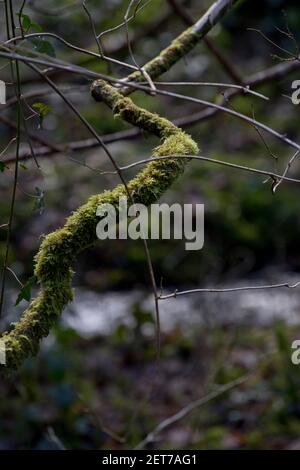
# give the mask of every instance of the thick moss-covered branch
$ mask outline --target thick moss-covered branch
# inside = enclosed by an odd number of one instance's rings
[[[31,303],[18,322],[12,325],[10,331],[3,334],[0,338],[5,344],[6,350],[6,364],[5,369],[14,369],[20,366],[27,357],[36,354],[41,339],[46,336],[66,305],[73,297],[71,284],[72,278],[72,267],[79,253],[97,241],[96,234],[96,226],[99,220],[96,215],[97,207],[103,203],[109,203],[117,206],[119,202],[119,197],[127,194],[123,184],[110,191],[106,191],[98,195],[91,196],[88,201],[69,217],[62,228],[44,237],[35,260],[35,275],[40,286],[40,291],[38,295]],[[130,123],[156,135],[163,141],[153,152],[153,156],[174,155],[195,155],[198,151],[196,143],[180,129],[166,119],[136,106],[129,98],[125,98],[112,87],[104,82],[97,82],[93,87],[92,93],[96,97],[101,95],[103,100],[112,108],[114,114]],[[157,160],[150,163],[134,178],[128,184],[128,189],[132,198],[136,202],[148,205],[156,201],[182,172],[188,160],[174,157],[174,159]]]

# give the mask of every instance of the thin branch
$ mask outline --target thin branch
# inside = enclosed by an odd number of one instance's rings
[[[298,156],[300,151],[296,151],[292,156],[288,162],[286,167],[284,171],[282,176],[277,183],[276,182],[272,189],[273,191],[273,193],[275,193],[279,186],[284,180],[292,165]]]
[[[56,150],[51,148],[47,146],[42,146],[35,149],[35,155],[39,157],[48,157],[54,154],[61,153],[63,154],[66,153],[94,148],[100,145],[97,140],[93,138],[89,138],[82,140],[73,142],[69,142],[65,144],[58,144]],[[132,129],[128,130],[122,131],[105,135],[102,136],[102,139],[105,144],[113,143],[119,141],[124,141],[134,139],[142,135],[141,129]],[[29,154],[27,149],[20,149],[20,160],[26,160],[30,158],[30,154]],[[12,163],[16,160],[14,155],[8,155],[4,162],[8,164]]]
[[[273,41],[260,30],[253,28],[248,28],[248,31],[256,32],[257,33],[261,36],[270,44],[274,46],[274,47],[288,55],[292,60],[299,60],[300,62],[300,58],[294,53],[293,53],[286,49],[280,46]]]
[[[52,152],[61,152],[62,146],[59,147],[59,146],[52,142],[51,142],[37,134],[27,131],[21,126],[20,128],[20,132],[23,133],[27,133],[28,136],[33,140],[39,143],[40,145],[45,146]],[[3,116],[0,116],[0,122],[6,126],[7,126],[14,130],[17,130],[18,126],[15,122],[8,118]],[[24,158],[21,153],[21,151],[19,151],[20,155],[20,159]],[[19,99],[22,101],[22,98]]]
[[[261,86],[270,82],[284,78],[288,75],[296,71],[300,68],[300,61],[293,61],[291,62],[281,63],[260,72],[254,74],[249,77],[245,83],[245,86],[249,86],[250,88],[255,87]],[[177,125],[182,127],[190,125],[194,125],[212,118],[219,112],[219,110],[206,107],[205,109],[191,115],[182,118],[177,120]],[[228,102],[240,94],[240,90],[227,90],[226,93],[226,100],[224,97],[223,103]]]
[[[263,144],[265,148],[268,153],[275,161],[277,164],[278,158],[272,151],[270,147],[260,130],[257,126],[254,126],[254,128]],[[252,116],[256,121],[254,109],[253,107],[252,114]]]
[[[49,32],[41,32],[37,33],[29,33],[22,36],[17,36],[9,40],[4,43],[6,45],[10,45],[14,41],[18,41],[38,37],[38,38],[43,37],[51,37],[59,41],[69,48],[76,51],[92,57],[98,59],[104,60],[111,63],[130,69],[135,70],[139,70],[138,67],[107,56],[103,52],[99,53],[93,52],[75,45],[66,40],[61,36],[55,33]],[[15,49],[18,50],[18,48]]]
[[[97,45],[99,54],[102,59],[104,55],[103,48],[101,42],[101,41],[97,35],[96,29],[95,26],[92,15],[89,10],[89,9],[86,4],[87,0],[83,0],[82,5],[82,6],[88,17],[93,34],[95,41]]]
[[[150,36],[158,34],[166,28],[166,24],[170,17],[170,12],[167,10],[162,13],[160,17],[154,21],[150,21],[137,31],[131,39],[131,44],[133,45],[139,42],[140,40]],[[126,40],[114,41],[105,45],[106,52],[105,57],[110,58],[121,53],[126,52],[128,46]],[[80,66],[87,66],[94,63],[98,58],[98,57],[91,55],[89,49],[84,49],[81,51],[85,54],[81,59],[76,55],[69,55],[69,63],[75,63]],[[59,77],[65,76],[66,72],[63,70],[54,69],[48,72],[48,75]],[[37,80],[36,75],[25,80],[23,78],[23,84],[27,82],[32,83]],[[123,67],[128,67],[134,69],[134,65],[123,63]],[[146,1],[142,7],[146,6],[147,2]],[[102,38],[102,33],[100,33],[99,38]],[[107,34],[105,30],[103,34]]]
[[[167,159],[171,159],[175,156],[176,158],[185,159],[204,161],[244,171],[261,175],[262,176],[267,176],[271,178],[276,182],[279,180],[291,182],[300,184],[300,179],[291,178],[284,175],[281,175],[268,170],[261,170],[254,168],[233,163],[202,156],[186,155],[174,155],[172,156],[167,156],[153,157],[145,159],[120,167],[120,170],[123,171],[129,170],[137,166],[141,165],[146,164],[152,161]],[[105,171],[101,171],[101,174],[116,174],[115,172]],[[300,153],[297,151],[295,155],[296,156]]]
[[[0,151],[0,158],[2,158],[2,157],[6,152],[11,145],[12,144],[17,140],[17,137],[13,137],[8,143],[3,150]],[[15,157],[14,160],[15,162]]]
[[[266,125],[254,120],[247,116],[230,109],[226,108],[223,106],[203,100],[162,90],[155,89],[156,94],[173,97],[204,105],[209,108],[213,108],[219,111],[223,111],[239,118],[259,127],[291,146],[297,149],[300,149],[300,145]],[[111,83],[123,83],[120,80],[100,74],[95,73],[86,69],[75,67],[76,68],[67,67],[56,63],[56,67],[75,73],[81,73],[89,75],[97,76]],[[44,64],[46,61],[38,59],[29,58],[15,54],[0,52],[0,56],[13,58],[17,60],[20,60],[26,63],[33,63]],[[138,84],[135,82],[128,82],[128,85],[135,88],[152,93],[151,88]],[[101,101],[101,93],[97,96],[97,82],[94,82],[93,87],[93,94],[95,98]],[[199,119],[198,115],[197,119]]]
[[[126,35],[127,44],[130,57],[134,64],[142,75],[147,83],[148,83],[152,91],[152,94],[155,94],[156,89],[151,78],[149,74],[145,68],[140,66],[136,60],[133,51],[131,43],[128,25],[128,21],[130,17],[130,12],[135,3],[133,18],[135,18],[136,13],[139,6],[141,2],[141,0],[130,0],[129,4],[124,17],[124,20]]]
[[[254,378],[258,371],[257,369],[262,367],[265,363],[265,359],[275,355],[278,349],[274,349],[260,356],[260,362],[256,368],[253,368],[248,372],[229,382],[216,387],[214,390],[197,400],[191,402],[176,413],[161,422],[136,446],[135,450],[140,450],[145,448],[149,444],[153,443],[159,438],[159,434],[165,430],[188,416],[195,410],[208,403],[229,391],[247,382],[249,379]]]
[[[251,94],[267,101],[270,99],[270,98],[260,93],[251,90],[249,86],[245,86],[234,84],[223,83],[217,82],[191,82],[187,81],[183,82],[179,82],[175,81],[173,82],[158,81],[153,83],[157,85],[170,86],[202,86],[222,88],[231,88],[239,90],[244,93],[247,94]]]
[[[48,87],[46,88],[42,88],[26,92],[27,93],[22,93],[21,98],[22,101],[26,101],[32,98],[34,98],[44,96],[49,97],[47,96],[51,95],[55,93],[52,89],[50,92]],[[86,85],[78,85],[76,86],[66,85],[64,86],[60,86],[60,89],[65,93],[71,93],[75,91],[79,92],[86,91]],[[1,106],[0,112],[1,112],[11,107],[17,103],[17,99],[14,96],[9,99],[7,99],[6,103],[2,105]]]
[[[206,404],[222,395],[227,392],[243,384],[253,376],[254,372],[252,372],[241,376],[238,378],[230,382],[220,386],[200,399],[193,401],[176,413],[163,421],[158,425],[136,446],[135,450],[139,450],[144,449],[147,445],[152,443],[156,441],[160,433],[174,424],[186,417],[196,409]]]
[[[292,289],[296,288],[300,285],[300,281],[293,284],[286,282],[277,284],[265,285],[246,286],[231,288],[199,288],[182,291],[176,290],[173,293],[165,295],[160,295],[158,300],[164,300],[172,298],[175,298],[179,296],[192,294],[199,293],[225,293],[243,291],[260,290],[264,290],[284,288]]]
[[[20,280],[16,274],[11,268],[7,266],[6,268],[13,276],[16,280],[22,289],[24,287],[23,283]]]
[[[205,100],[192,97],[176,93],[158,89],[156,87],[156,94],[175,98],[195,103],[200,104],[213,109],[227,113],[260,128],[292,147],[300,150],[300,145],[286,136],[285,134],[282,134],[268,126],[248,116],[231,109],[225,107]],[[98,101],[102,101],[101,91],[97,87],[97,82],[93,82],[92,91],[94,98]],[[150,88],[138,85],[140,89],[144,89],[148,91]]]
[[[265,70],[252,75],[248,79],[248,87],[257,87],[287,76],[300,68],[300,63],[295,61],[288,63],[282,63]],[[181,127],[185,127],[197,124],[213,117],[220,111],[216,109],[209,108],[202,111],[177,119],[173,120],[174,124]],[[144,134],[138,129],[130,129],[130,130],[113,133],[102,136],[105,143],[111,143],[124,140],[133,139],[140,137]],[[62,145],[58,145],[60,154],[69,149],[72,151],[77,151],[92,148],[98,145],[97,141],[94,139],[87,139],[79,141],[66,143]],[[43,146],[35,149],[35,155],[45,157],[52,155],[55,151],[45,146]],[[241,94],[243,90],[237,89],[232,92],[229,91],[230,95],[227,100],[232,99]],[[20,150],[20,159],[25,159],[29,158],[27,150]],[[12,163],[15,157],[11,155],[7,157],[7,163]]]
[[[118,30],[127,24],[127,26],[129,22],[136,17],[137,13],[147,6],[151,0],[149,0],[144,3],[145,4],[140,5],[140,1],[139,4],[135,7],[134,12],[131,16],[128,16],[128,14],[126,19],[125,19],[119,24],[113,27],[107,29],[99,34],[98,37],[99,39],[108,34],[112,32],[114,32]],[[128,42],[126,39],[126,47],[128,46]]]

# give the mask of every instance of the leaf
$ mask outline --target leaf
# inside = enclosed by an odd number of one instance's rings
[[[0,172],[4,172],[5,168],[6,168],[4,163],[0,161]]]
[[[36,110],[38,112],[39,116],[39,127],[42,128],[44,118],[52,111],[52,108],[49,106],[41,102],[37,102],[32,105],[32,108]]]
[[[39,114],[41,116],[44,118],[45,117],[51,112],[52,112],[52,108],[44,103],[40,102],[37,102],[32,105],[32,108],[36,110]]]
[[[52,57],[54,57],[56,56],[55,51],[51,43],[48,41],[42,39],[36,38],[34,38],[30,40],[34,46],[34,49],[38,52],[46,54]]]
[[[22,22],[22,26],[23,28],[26,32],[30,29],[31,25],[31,21],[29,16],[25,14],[22,14],[21,16]]]
[[[29,278],[26,283],[21,289],[16,300],[15,305],[17,305],[23,300],[25,300],[29,302],[31,298],[31,290],[33,286],[36,282],[36,278],[37,277],[33,276]]]
[[[41,189],[37,187],[35,189],[37,197],[36,195],[36,197],[34,206],[34,210],[39,212],[40,216],[44,211],[45,207],[44,195],[44,191]]]
[[[18,15],[21,19],[22,28],[27,32],[32,28],[39,32],[42,32],[43,30],[43,29],[38,23],[34,22],[32,22],[30,17],[26,14],[22,13],[23,14],[18,14]]]

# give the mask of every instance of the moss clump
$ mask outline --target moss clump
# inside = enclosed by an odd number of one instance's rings
[[[72,265],[80,252],[97,241],[96,228],[98,221],[96,214],[97,207],[103,203],[109,203],[117,206],[119,202],[119,197],[127,194],[124,186],[120,185],[111,191],[106,191],[99,195],[91,196],[88,201],[69,217],[62,228],[44,237],[35,259],[35,274],[40,285],[40,293],[31,303],[18,322],[11,326],[10,331],[3,334],[0,338],[6,344],[7,360],[6,369],[14,369],[20,366],[25,359],[38,351],[39,343],[42,338],[48,335],[51,328],[67,303],[73,299],[71,284],[72,276]],[[93,95],[101,96],[104,101],[112,108],[114,114],[134,125],[152,133],[161,138],[162,142],[153,152],[153,156],[157,157],[174,155],[174,158],[158,160],[151,162],[128,183],[128,188],[133,201],[148,205],[156,201],[182,172],[188,160],[176,158],[176,155],[194,155],[198,153],[198,147],[192,139],[168,120],[136,106],[129,98],[125,98],[112,87],[104,82],[97,81],[92,89]]]

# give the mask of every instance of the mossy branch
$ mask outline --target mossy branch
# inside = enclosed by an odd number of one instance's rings
[[[188,54],[217,23],[222,19],[225,14],[238,0],[216,0],[201,18],[197,22],[174,39],[168,47],[163,50],[153,59],[143,66],[143,70],[146,74],[136,71],[129,75],[123,82],[133,82],[138,83],[146,81],[145,74],[149,75],[152,80],[154,80],[166,72],[171,69],[171,67]],[[125,85],[119,90],[124,96],[130,94],[134,89]]]
[[[37,353],[41,339],[47,335],[66,305],[73,297],[71,282],[73,274],[72,267],[79,253],[96,242],[96,227],[98,220],[96,213],[97,207],[104,202],[118,206],[120,196],[127,195],[128,188],[131,198],[137,203],[148,205],[156,201],[182,172],[189,159],[175,157],[170,159],[156,160],[150,163],[128,183],[127,189],[122,185],[98,195],[91,196],[88,201],[69,217],[62,228],[44,237],[35,259],[35,275],[40,286],[39,294],[30,304],[18,322],[11,325],[10,330],[0,335],[0,340],[4,342],[6,350],[6,366],[0,366],[6,370],[18,368],[25,359]],[[97,101],[104,101],[112,110],[115,115],[128,122],[161,138],[161,143],[153,152],[153,156],[197,155],[198,151],[196,143],[180,129],[166,119],[136,106],[129,98],[123,96],[130,93],[131,89],[125,85],[119,91],[101,80],[97,80],[92,87],[92,94]],[[184,32],[154,59],[142,67],[153,80],[168,70],[191,50],[237,0],[217,0],[200,20]],[[129,75],[125,81],[141,82],[146,78],[139,71]]]
[[[10,331],[4,333],[0,338],[5,343],[6,351],[6,366],[2,369],[17,369],[25,359],[37,353],[41,339],[47,335],[68,302],[72,300],[73,296],[71,283],[73,274],[72,267],[79,253],[96,242],[96,226],[99,220],[96,214],[97,207],[103,203],[109,203],[117,206],[119,202],[119,197],[127,194],[123,185],[119,185],[114,189],[98,195],[91,196],[88,201],[69,217],[62,228],[44,237],[35,259],[35,275],[40,286],[40,292],[23,314],[19,322],[11,325]],[[195,155],[199,152],[196,143],[180,129],[166,119],[136,106],[129,98],[125,98],[112,87],[104,82],[97,81],[93,86],[92,93],[97,99],[100,93],[102,98],[112,109],[114,114],[126,121],[157,136],[161,139],[161,143],[153,152],[153,156],[176,155]],[[148,205],[156,201],[171,185],[176,178],[181,174],[188,160],[177,158],[171,159],[157,160],[150,163],[134,178],[128,184],[128,189],[134,201]]]

